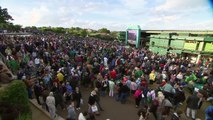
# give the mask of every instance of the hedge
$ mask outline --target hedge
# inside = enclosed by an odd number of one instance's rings
[[[0,106],[1,112],[0,110],[0,115],[2,118],[2,120],[4,119],[4,116],[7,117],[8,111],[12,112],[14,117],[18,120],[30,120],[31,116],[31,112],[30,109],[28,96],[27,92],[26,87],[23,81],[15,80],[11,82],[4,90],[0,91]],[[11,119],[12,120],[14,118],[11,118]],[[9,116],[11,117],[13,116]]]

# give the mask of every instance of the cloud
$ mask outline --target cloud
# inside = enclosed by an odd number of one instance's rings
[[[178,29],[188,27],[188,29],[200,28],[197,26],[201,25],[200,29],[212,27],[212,14],[208,12],[208,4],[207,0],[146,0],[85,0],[38,0],[30,2],[26,0],[22,0],[22,2],[18,3],[14,0],[4,0],[4,2],[0,1],[0,5],[7,7],[11,15],[13,16],[15,24],[20,24],[25,26],[29,26],[33,25],[38,26],[57,26],[68,27],[77,26],[85,28],[89,28],[98,29],[105,27],[111,30],[125,30],[128,25],[141,25],[141,28],[146,29]]]
[[[147,0],[122,0],[120,1],[126,8],[131,9],[135,9],[142,8],[147,2]]]
[[[162,19],[164,18],[160,19],[159,19],[155,21],[154,19],[154,21],[150,20],[150,21],[146,23],[141,25],[141,28],[148,30],[163,30],[162,28],[166,29],[167,30],[212,30],[213,26],[213,21],[211,20],[207,20],[200,22],[189,22],[191,21],[184,23],[183,23],[180,21],[176,22],[173,19],[172,21],[173,17],[171,20],[169,19],[171,18],[165,18],[164,21]],[[169,21],[165,22],[165,19],[169,20]],[[177,17],[177,19],[181,19],[179,18]],[[174,22],[171,22],[173,21],[174,21]]]
[[[165,16],[153,19],[152,19],[147,22],[153,23],[154,21],[154,23],[157,22],[166,22],[166,23],[175,21],[181,18],[180,16],[175,15],[171,15],[169,16]]]
[[[204,7],[208,6],[208,1],[206,0],[166,0],[165,3],[155,8],[157,9],[154,10],[159,11],[169,11],[167,10],[176,11],[182,11],[193,10],[197,10]]]
[[[213,26],[213,21],[211,20],[207,20],[205,21],[200,22],[196,23],[192,23],[184,24],[179,25],[179,29],[188,29],[189,31],[189,28],[195,30],[212,30]]]

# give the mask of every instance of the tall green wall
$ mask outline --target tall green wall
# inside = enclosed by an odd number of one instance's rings
[[[175,53],[179,54],[186,53],[193,54],[193,56],[197,56],[196,61],[197,62],[201,57],[202,56],[212,56],[213,54],[213,33],[211,34],[195,33],[191,32],[185,33],[180,33],[177,31],[173,31],[175,32],[169,32],[167,33],[161,32],[154,34],[150,35],[150,39],[149,50],[155,53],[157,53],[161,55],[163,55],[167,54],[167,50],[169,49],[168,53]]]
[[[148,49],[154,53],[158,53],[159,55],[163,55],[167,54],[167,49],[159,47],[151,47]]]
[[[209,52],[213,52],[213,42],[209,43],[205,43],[204,50],[204,51]]]
[[[183,48],[189,50],[196,50],[197,44],[198,43],[186,43],[186,41]]]
[[[170,46],[170,47],[175,48],[177,48],[182,49],[184,45],[184,41],[182,40],[172,40]]]

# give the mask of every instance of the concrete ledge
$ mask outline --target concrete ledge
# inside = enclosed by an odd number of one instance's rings
[[[44,109],[39,105],[37,103],[35,99],[31,99],[29,100],[30,104],[32,104],[34,106],[46,116],[50,119],[50,114]],[[65,119],[58,115],[57,116],[55,119],[56,120],[65,120]]]

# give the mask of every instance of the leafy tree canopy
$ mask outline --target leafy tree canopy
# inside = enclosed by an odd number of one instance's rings
[[[105,33],[109,34],[110,32],[111,31],[106,28],[102,28],[97,31],[101,33]]]
[[[10,16],[7,10],[7,8],[2,8],[0,5],[0,23],[9,23],[10,20],[14,20],[13,19],[11,15]]]

